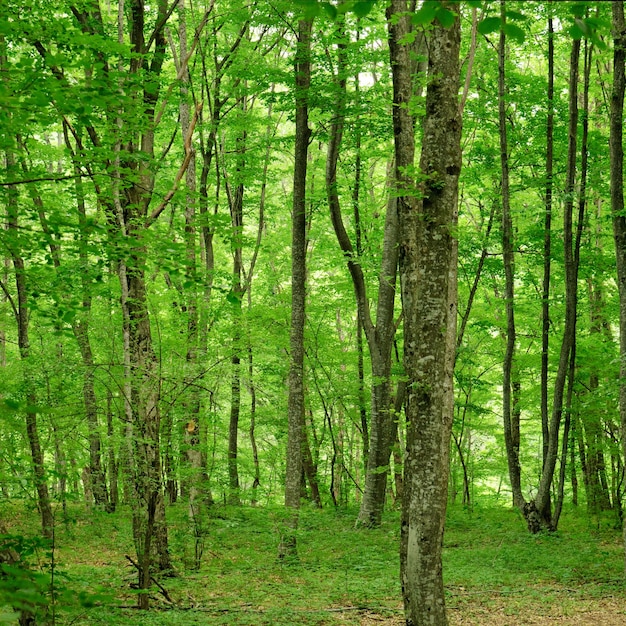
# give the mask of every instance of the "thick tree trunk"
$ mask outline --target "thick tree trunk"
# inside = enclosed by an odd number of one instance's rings
[[[396,174],[400,231],[400,273],[405,333],[404,363],[407,379],[407,448],[405,464],[400,556],[402,588],[407,626],[442,626],[447,624],[442,573],[442,545],[448,487],[452,381],[450,350],[457,338],[449,339],[451,282],[456,280],[453,237],[461,159],[461,124],[458,101],[459,79],[460,22],[457,14],[452,26],[446,30],[435,20],[428,43],[429,82],[427,87],[419,189],[411,176],[415,150],[412,118],[409,113],[411,94],[411,59],[406,41],[411,28],[406,1],[393,0],[387,11],[394,96],[393,116],[396,158]]]
[[[160,415],[159,402],[160,388],[156,358],[153,350],[143,268],[139,260],[146,252],[142,249],[137,250],[132,269],[127,270],[127,288],[128,298],[125,304],[128,310],[131,401],[133,416],[133,446],[135,465],[135,473],[133,501],[133,534],[137,551],[140,579],[140,589],[147,589],[150,584],[150,572],[153,547],[158,551],[158,564],[160,569],[171,569],[167,545],[162,480],[160,446]],[[147,608],[148,596],[142,593],[139,597],[140,608]]]
[[[285,483],[285,503],[288,518],[278,551],[279,558],[292,558],[297,556],[296,532],[299,518],[302,466],[302,426],[304,422],[304,338],[306,283],[306,218],[305,207],[308,146],[310,135],[308,123],[308,94],[311,78],[311,43],[312,19],[301,19],[298,26],[298,38],[295,63],[296,105],[296,122],[292,222],[292,295],[290,345],[290,361],[288,391],[288,436]]]

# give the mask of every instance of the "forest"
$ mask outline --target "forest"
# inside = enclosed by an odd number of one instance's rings
[[[482,0],[2,0],[0,12],[0,250],[0,624],[406,624],[626,624],[623,502],[626,449],[626,221],[623,140],[626,46],[625,2]]]

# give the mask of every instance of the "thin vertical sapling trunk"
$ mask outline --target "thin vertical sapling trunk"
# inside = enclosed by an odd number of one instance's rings
[[[506,346],[503,364],[503,413],[505,445],[514,506],[523,509],[524,503],[521,487],[521,470],[519,458],[519,415],[514,408],[514,367],[516,336],[514,298],[514,252],[513,227],[510,206],[508,146],[506,108],[505,64],[506,60],[506,38],[504,27],[506,20],[505,1],[501,0],[501,11],[502,27],[500,31],[498,54],[498,82],[500,157],[501,169],[502,221],[502,237],[503,259],[505,274]]]
[[[299,19],[295,64],[295,108],[296,116],[292,222],[292,292],[290,346],[290,360],[288,390],[288,435],[285,486],[286,528],[278,549],[278,558],[293,558],[297,556],[296,532],[298,527],[301,489],[302,461],[302,426],[304,422],[304,337],[306,282],[306,183],[309,138],[311,133],[309,126],[308,104],[311,79],[311,43],[312,19]]]
[[[626,86],[626,28],[623,0],[614,0],[612,4],[612,22],[614,49],[613,54],[613,85],[610,105],[610,190],[619,295],[620,361],[620,388],[619,403],[622,446],[622,453],[626,458],[626,219],[624,199],[624,177],[623,173],[624,161],[623,134],[624,106],[624,97]],[[626,520],[624,520],[624,544],[626,549]]]
[[[541,364],[541,413],[543,444],[543,460],[544,464],[547,454],[549,411],[548,398],[550,307],[550,284],[551,262],[553,177],[554,157],[554,32],[552,15],[550,14],[548,22],[548,72],[546,142],[546,176],[545,199],[544,234],[543,254],[544,258],[544,267],[542,289],[542,341]],[[551,0],[548,5],[549,11],[553,10]]]
[[[10,303],[16,320],[19,352],[22,365],[22,373],[26,403],[25,420],[27,439],[29,444],[38,506],[41,519],[43,536],[49,539],[53,538],[54,520],[49,494],[44,461],[44,454],[41,446],[36,411],[37,397],[34,378],[30,362],[29,313],[26,268],[20,242],[21,236],[19,232],[19,194],[16,187],[11,185],[7,190],[7,220],[6,224],[9,240],[9,251],[15,274],[16,299],[11,297],[6,285],[2,282],[2,288]],[[9,178],[15,178],[16,162],[12,151],[6,150],[6,167],[10,173]]]

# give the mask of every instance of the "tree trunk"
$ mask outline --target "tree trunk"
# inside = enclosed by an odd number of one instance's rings
[[[10,253],[14,268],[17,302],[12,304],[17,326],[19,351],[21,360],[26,404],[25,416],[26,432],[31,454],[31,460],[39,510],[41,518],[43,536],[52,540],[54,522],[45,470],[44,455],[41,447],[36,413],[33,408],[37,403],[34,378],[30,362],[29,316],[26,269],[19,243],[20,239],[18,219],[18,207],[19,195],[16,187],[10,186],[8,191],[7,208],[7,229],[10,233],[11,241]],[[6,164],[9,171],[17,169],[15,159],[11,151],[6,150]],[[0,68],[4,63],[0,55]],[[11,173],[8,178],[13,178],[15,173]]]
[[[550,13],[548,21],[548,72],[546,142],[546,177],[545,200],[544,233],[544,266],[542,290],[542,341],[541,364],[541,408],[543,451],[543,464],[547,456],[549,412],[548,398],[549,374],[550,288],[552,225],[553,168],[554,162],[553,152],[554,110],[554,34],[552,12],[552,0],[548,5]]]
[[[108,465],[109,487],[109,512],[115,512],[119,499],[118,475],[119,470],[115,452],[115,433],[113,423],[112,392],[109,388],[107,391],[107,427],[108,449]]]
[[[619,318],[620,334],[620,415],[622,442],[622,453],[626,458],[626,217],[624,213],[623,150],[623,127],[624,95],[626,86],[625,65],[626,41],[626,29],[623,0],[614,0],[612,6],[612,20],[614,44],[613,73],[613,86],[611,96],[610,121],[610,189],[619,294],[620,306],[620,314]],[[626,547],[626,522],[624,528],[624,538]]]
[[[288,518],[278,550],[278,558],[293,558],[297,556],[296,532],[298,527],[302,468],[302,426],[304,422],[304,343],[306,276],[306,183],[308,148],[310,133],[308,122],[308,94],[311,78],[311,43],[312,19],[300,19],[298,26],[298,35],[295,65],[295,97],[296,119],[292,222],[292,292],[290,346],[290,361],[288,391],[288,436],[285,483],[285,504]]]
[[[335,103],[335,114],[331,123],[326,164],[326,191],[334,230],[353,282],[359,320],[358,332],[364,330],[371,358],[372,376],[371,409],[368,446],[363,448],[366,461],[366,476],[364,489],[356,526],[372,527],[380,525],[384,505],[392,441],[391,358],[395,328],[393,321],[398,251],[398,224],[393,193],[388,203],[385,224],[383,250],[379,275],[379,288],[375,326],[372,320],[365,279],[360,263],[360,224],[358,218],[358,198],[353,197],[357,235],[357,247],[356,252],[345,228],[341,212],[340,199],[337,181],[337,168],[343,134],[346,109],[346,62],[347,48],[344,29],[341,23],[337,29],[338,44],[337,95]],[[361,411],[362,432],[365,436],[368,432],[366,415]],[[359,356],[359,374],[362,375],[362,352]]]
[[[501,174],[503,259],[505,274],[506,338],[506,348],[503,363],[503,412],[505,445],[514,506],[523,510],[524,502],[521,487],[521,470],[519,458],[519,426],[518,415],[514,407],[514,367],[516,334],[514,304],[514,252],[513,229],[510,206],[508,151],[505,90],[506,36],[503,27],[500,32],[498,60],[499,76],[498,84],[499,102],[499,123]],[[501,17],[504,25],[506,17],[504,0],[501,0]]]
[[[558,456],[559,431],[564,407],[564,395],[571,354],[575,343],[577,300],[578,269],[576,245],[573,236],[573,213],[576,169],[578,109],[578,84],[580,45],[580,40],[573,39],[570,62],[569,97],[569,134],[563,229],[565,264],[565,283],[566,299],[565,322],[557,371],[554,383],[552,408],[549,426],[547,451],[544,461],[540,483],[534,500],[529,503],[527,520],[530,531],[535,532],[540,529],[555,529],[551,511],[551,488]],[[582,215],[584,211],[584,177],[581,186],[581,208],[579,214],[579,230],[582,226]],[[576,241],[579,246],[578,235]]]
[[[453,391],[449,351],[457,339],[449,340],[451,280],[456,281],[453,248],[454,222],[458,197],[458,180],[461,164],[461,122],[458,102],[459,76],[460,22],[457,14],[451,27],[446,29],[435,20],[428,42],[428,62],[429,74],[418,190],[411,174],[415,151],[413,121],[409,112],[411,95],[411,56],[406,41],[411,29],[405,0],[393,0],[387,12],[394,97],[393,117],[396,159],[396,180],[400,229],[400,274],[405,334],[404,366],[407,378],[407,449],[405,461],[400,557],[402,588],[407,626],[442,626],[447,624],[442,573],[442,547],[448,485],[450,436],[452,421],[450,395]],[[445,9],[454,5],[443,3]]]

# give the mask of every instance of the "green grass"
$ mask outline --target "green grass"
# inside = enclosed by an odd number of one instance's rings
[[[356,510],[345,511],[302,509],[298,534],[299,560],[289,565],[276,560],[284,514],[282,509],[215,507],[208,525],[204,555],[200,571],[192,571],[193,536],[183,504],[168,511],[170,545],[178,575],[161,581],[176,604],[168,605],[154,588],[153,612],[141,613],[133,608],[137,601],[131,586],[137,576],[124,554],[133,555],[129,511],[123,509],[112,515],[73,505],[65,522],[58,512],[55,555],[59,594],[56,623],[80,626],[88,624],[166,626],[201,624],[331,625],[360,623],[359,607],[367,607],[383,616],[399,616],[400,598],[398,555],[399,513],[387,513],[380,528],[373,530],[353,530]],[[477,509],[471,515],[459,509],[450,510],[444,546],[444,573],[450,606],[462,604],[476,595],[515,594],[534,603],[549,603],[566,589],[568,593],[583,597],[623,594],[623,554],[621,531],[604,522],[600,527],[580,511],[563,515],[560,532],[531,536],[517,513],[502,508]],[[37,515],[14,504],[2,513],[15,534],[37,533]],[[49,573],[50,555],[41,549],[30,556],[33,567]]]

